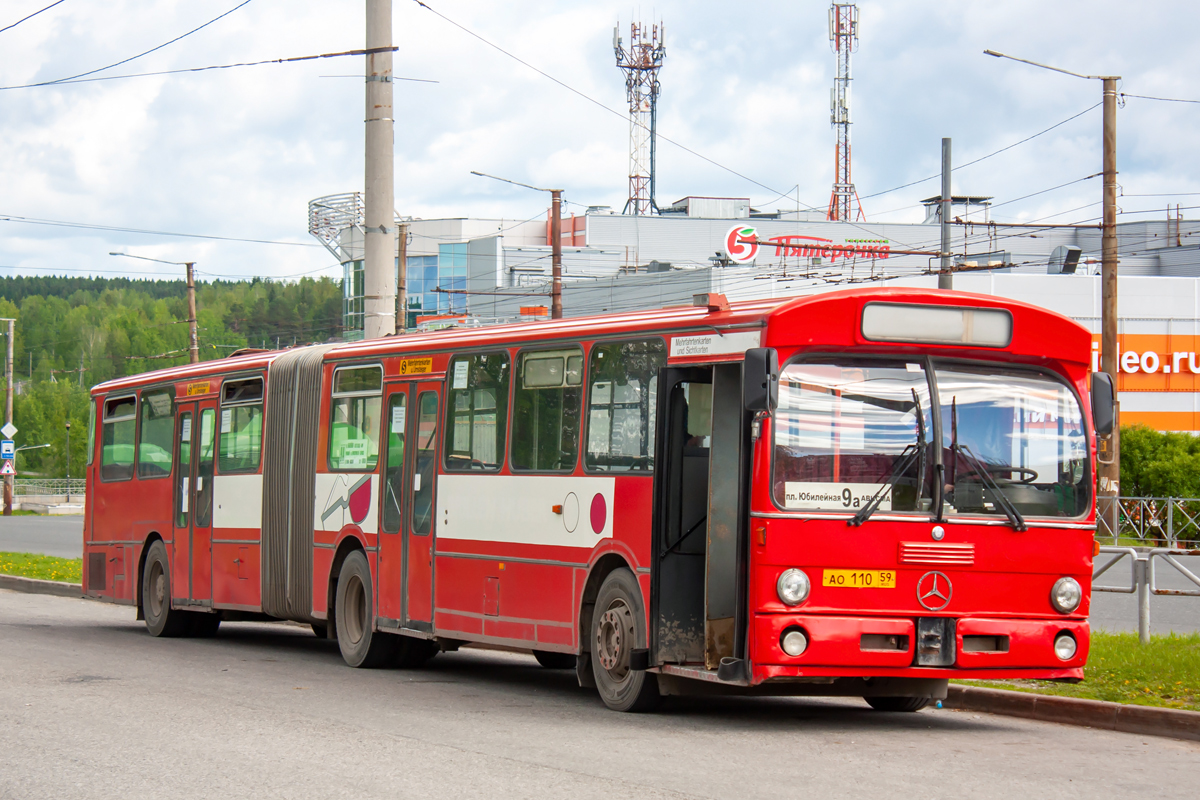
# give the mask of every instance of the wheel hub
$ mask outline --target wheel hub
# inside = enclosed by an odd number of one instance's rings
[[[633,641],[635,631],[633,615],[627,605],[619,601],[605,611],[597,628],[596,652],[599,663],[608,672],[618,678],[628,673],[629,643]]]

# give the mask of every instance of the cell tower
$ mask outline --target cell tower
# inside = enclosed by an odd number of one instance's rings
[[[625,48],[619,34],[619,25],[614,28],[613,42],[617,65],[625,74],[630,120],[630,149],[629,194],[623,213],[637,215],[648,215],[658,210],[655,200],[656,132],[656,107],[660,89],[658,74],[665,56],[664,27],[661,23],[648,27],[632,22],[629,47]]]
[[[833,3],[829,11],[829,36],[832,48],[837,58],[837,72],[831,94],[831,123],[836,132],[835,159],[835,176],[827,218],[836,221],[851,221],[853,217],[852,204],[857,203],[859,219],[864,217],[851,177],[851,127],[850,108],[851,54],[859,48],[857,5]]]

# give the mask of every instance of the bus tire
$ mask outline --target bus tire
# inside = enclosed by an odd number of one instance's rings
[[[929,704],[930,699],[923,697],[888,697],[865,697],[864,699],[875,711],[894,712],[917,712]]]
[[[647,638],[645,613],[637,580],[628,568],[619,568],[610,573],[601,585],[595,604],[589,641],[592,670],[600,697],[610,709],[626,712],[639,712],[653,710],[660,701],[656,675],[642,670],[631,670],[629,666],[631,650],[646,647]]]
[[[533,654],[538,663],[544,668],[548,669],[559,670],[575,669],[576,665],[576,658],[575,654],[535,650],[534,649]]]
[[[158,539],[151,546],[147,554],[142,579],[142,609],[146,626],[151,635],[158,637],[174,637],[186,635],[189,631],[191,621],[186,612],[171,609],[171,591],[170,566],[165,545]]]
[[[219,613],[212,613],[192,612],[192,618],[190,621],[188,635],[200,638],[210,638],[216,635],[222,621]]]
[[[355,550],[346,557],[339,574],[336,598],[336,628],[339,647],[344,660],[349,666],[357,668],[373,668],[386,665],[394,656],[397,644],[397,637],[373,629],[373,607],[372,585],[368,562],[362,550]]]

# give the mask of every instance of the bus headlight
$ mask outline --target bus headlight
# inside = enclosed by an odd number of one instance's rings
[[[794,657],[798,656],[804,653],[808,644],[808,640],[803,631],[797,628],[791,628],[783,633],[780,642],[781,649],[788,655]]]
[[[1078,582],[1070,577],[1062,577],[1054,583],[1051,593],[1051,602],[1055,609],[1061,613],[1068,614],[1076,610],[1080,605],[1082,598],[1082,590]]]
[[[777,580],[777,595],[784,604],[791,606],[799,605],[808,597],[810,590],[810,582],[806,574],[801,569],[791,568],[783,572]]]
[[[1062,632],[1056,636],[1054,643],[1054,648],[1056,656],[1063,661],[1068,661],[1075,657],[1077,650],[1077,645],[1076,641],[1072,635],[1066,632]]]

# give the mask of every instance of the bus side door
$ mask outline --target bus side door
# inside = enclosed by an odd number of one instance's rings
[[[192,520],[194,512],[194,444],[196,437],[196,402],[176,404],[176,440],[174,450],[174,495],[172,519],[171,600],[184,604],[191,598],[191,586]]]
[[[172,599],[182,605],[193,604],[197,601],[211,602],[211,536],[213,488],[213,475],[216,411],[210,400],[201,409],[196,402],[178,404],[174,472],[175,476],[173,522]]]
[[[383,472],[380,490],[379,555],[376,592],[378,615],[386,620],[388,624],[398,625],[402,618],[402,604],[405,556],[403,551],[406,538],[401,532],[403,525],[407,482],[405,478],[408,413],[408,385],[402,384],[397,387],[389,386],[383,420],[385,442]]]
[[[437,455],[436,451],[441,383],[423,382],[414,385],[414,413],[409,414],[409,439],[413,444],[409,449],[406,487],[410,499],[404,527],[405,567],[404,595],[405,599],[404,626],[418,630],[431,631],[433,619],[435,524],[435,488]]]

